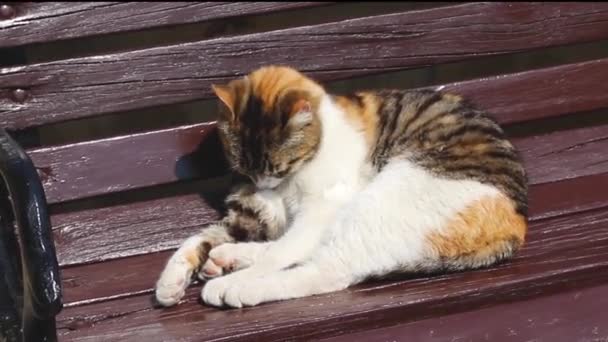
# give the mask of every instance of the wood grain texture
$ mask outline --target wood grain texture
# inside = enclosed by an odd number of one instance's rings
[[[461,5],[348,20],[333,23],[259,33],[101,56],[86,57],[27,66],[0,69],[0,124],[10,128],[19,128],[107,113],[211,97],[211,83],[224,81],[265,64],[289,64],[323,81],[359,76],[379,72],[447,62],[488,55],[504,54],[545,47],[608,39],[608,3],[470,3]],[[14,102],[10,95],[13,88],[26,88],[32,95],[23,103]],[[66,97],[79,100],[66,102]]]
[[[65,265],[104,260],[165,250],[177,247],[184,239],[193,234],[205,225],[220,218],[218,213],[205,198],[197,194],[192,194],[139,202],[55,215],[51,218],[59,263]]]
[[[214,123],[204,123],[169,129],[117,137],[100,140],[28,151],[41,177],[49,204],[109,193],[197,178],[209,178],[226,173],[225,163]]]
[[[169,309],[152,309],[148,293],[120,300],[120,306],[114,300],[67,308],[60,316],[58,327],[64,340],[93,340],[100,337],[129,340],[135,338],[154,341],[167,340],[218,340],[232,336],[231,340],[252,340],[277,341],[285,339],[306,340],[398,324],[475,308],[485,304],[525,298],[556,290],[572,284],[579,286],[587,282],[598,284],[608,280],[608,211],[604,209],[549,219],[534,224],[530,232],[530,242],[513,261],[485,270],[397,281],[372,282],[336,293],[264,305],[242,310],[220,310],[199,306],[197,298],[201,287],[190,288],[183,304]]]
[[[608,172],[608,124],[598,124],[594,126],[560,131],[521,138],[512,139],[513,143],[519,150],[527,167],[530,184],[537,184]]]
[[[261,2],[257,3],[239,2],[84,2],[63,2],[33,3],[14,3],[12,5],[18,14],[10,20],[0,21],[0,47],[10,47],[104,34],[122,32],[181,24],[201,22],[216,19],[261,14],[305,7],[324,6],[332,3],[314,2]]]
[[[35,165],[39,170],[49,203],[54,203],[179,181],[217,176],[225,172],[225,162],[214,123],[205,123],[87,142],[28,151]],[[563,131],[545,135],[513,139],[514,143],[520,150],[528,167],[531,183],[536,184],[585,175],[608,172],[608,125],[600,125],[592,127]],[[496,97],[487,94],[489,98],[500,97],[501,92],[496,92]]]
[[[105,262],[64,268],[65,286],[65,302],[69,305],[83,301],[100,301],[112,297],[125,297],[135,292],[150,291],[157,275],[148,272],[148,268],[141,266],[147,264],[150,268],[161,269],[170,254],[167,250],[173,250],[186,238],[196,232],[205,224],[219,216],[210,208],[205,208],[205,202],[193,196],[185,196],[172,199],[166,199],[145,203],[138,206],[126,205],[61,215],[53,217],[56,229],[56,238],[60,262],[65,265],[113,259],[117,257],[131,255],[132,257],[115,260],[108,266]],[[548,218],[608,207],[608,192],[596,191],[599,184],[608,184],[608,173],[533,186],[530,192],[530,221],[534,222]],[[534,223],[532,230],[541,229],[536,227],[545,223]],[[125,268],[131,271],[125,273]],[[145,253],[158,253],[154,255]]]
[[[473,80],[442,85],[434,88],[458,93],[472,100],[477,106],[491,111],[494,117],[502,124],[510,124],[551,117],[572,113],[587,111],[608,107],[608,98],[602,84],[603,80],[608,79],[608,58],[580,63],[557,66],[518,73],[502,75]]]
[[[605,323],[605,316],[596,314],[604,311],[608,303],[608,284],[594,287],[572,290],[550,296],[545,296],[529,300],[493,306],[489,308],[428,319],[403,325],[377,329],[320,340],[324,342],[410,341],[528,341],[572,342],[577,341],[608,341],[608,328]]]

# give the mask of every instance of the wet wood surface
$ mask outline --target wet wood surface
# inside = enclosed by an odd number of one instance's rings
[[[211,97],[211,84],[226,81],[262,65],[287,63],[323,81],[461,60],[484,56],[511,53],[546,47],[608,39],[608,3],[470,3],[461,5],[361,18],[319,25],[314,25],[113,54],[85,57],[33,65],[0,69],[0,124],[11,129],[165,104],[184,102]],[[14,101],[14,89],[23,89],[29,93],[25,101]]]

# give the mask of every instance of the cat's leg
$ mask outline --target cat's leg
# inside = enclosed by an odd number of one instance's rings
[[[212,305],[221,306],[226,289],[233,283],[245,283],[249,280],[293,265],[310,257],[320,242],[322,236],[333,219],[340,205],[347,196],[344,192],[344,197],[315,199],[301,205],[301,213],[294,218],[294,222],[281,238],[265,246],[257,258],[257,262],[250,267],[207,282],[202,290],[201,296],[205,302]],[[252,243],[244,243],[242,247],[247,247]]]
[[[277,199],[277,195],[267,192],[260,194],[253,191],[248,185],[240,188],[225,199],[228,210],[227,215],[218,223],[204,229],[201,233],[187,239],[171,257],[168,261],[156,285],[156,299],[161,305],[168,306],[176,304],[183,296],[186,288],[191,284],[193,273],[198,272],[199,278],[206,279],[220,276],[225,272],[246,267],[253,262],[266,243],[258,243],[255,248],[247,248],[235,247],[234,241],[261,241],[269,239],[275,239],[284,231],[285,219],[284,207]],[[216,247],[226,245],[221,250]]]
[[[490,264],[502,258],[510,256],[523,241],[525,224],[515,211],[514,205],[496,189],[477,182],[440,179],[406,161],[398,161],[388,165],[366,189],[340,211],[331,227],[329,238],[323,242],[313,256],[295,267],[242,281],[238,279],[230,284],[219,301],[205,301],[211,304],[219,303],[234,307],[248,306],[270,301],[289,299],[342,290],[371,277],[397,272],[434,271],[447,268],[456,269],[473,268]]]
[[[199,269],[201,264],[207,257],[207,255],[211,248],[226,242],[234,241],[234,238],[229,234],[225,225],[219,223],[207,227],[199,234],[191,237],[185,240],[174,254],[169,259],[156,284],[155,291],[155,296],[158,303],[164,306],[170,306],[175,304],[182,298],[185,293],[185,289],[189,286],[192,280],[193,273]],[[216,266],[213,272],[221,273],[221,268]]]
[[[232,232],[237,241],[248,241],[236,243],[225,243],[214,248],[209,253],[209,258],[202,268],[201,277],[208,279],[222,275],[223,271],[236,271],[251,266],[274,241],[284,233],[287,220],[286,210],[281,196],[274,191],[270,190],[255,191],[254,187],[246,187],[229,196],[225,201],[229,211],[226,220],[230,223]],[[252,226],[257,226],[257,235],[252,237],[250,233]]]

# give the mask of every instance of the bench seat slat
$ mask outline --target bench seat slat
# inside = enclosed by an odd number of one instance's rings
[[[428,319],[397,326],[377,329],[320,340],[322,342],[383,341],[398,341],[405,338],[415,341],[433,340],[438,341],[508,341],[516,338],[521,341],[590,341],[599,340],[608,335],[608,328],[605,324],[605,317],[596,313],[604,311],[608,303],[608,284],[583,289],[579,288],[552,295],[493,306],[489,308]]]
[[[608,209],[601,209],[536,221],[531,226],[528,244],[513,261],[490,269],[402,281],[387,281],[370,283],[336,293],[265,305],[249,309],[224,311],[202,307],[198,303],[199,285],[189,289],[184,303],[168,310],[152,309],[149,292],[120,300],[119,305],[113,300],[68,308],[60,315],[58,327],[65,340],[79,341],[79,336],[102,336],[112,339],[177,339],[194,340],[203,337],[207,340],[239,335],[244,341],[256,337],[268,341],[279,340],[289,335],[301,338],[312,338],[349,330],[376,328],[444,314],[454,310],[469,310],[479,305],[507,300],[511,297],[520,299],[561,288],[566,284],[600,283],[608,280]],[[150,268],[144,268],[151,281],[154,275]],[[159,266],[157,260],[149,265]]]
[[[132,2],[66,2],[52,3],[35,3],[13,4],[19,14],[16,18],[5,23],[0,22],[0,47],[20,46],[35,43],[43,43],[60,40],[159,27],[173,25],[201,22],[215,19],[255,15],[291,9],[329,5],[332,2],[262,2],[258,3],[236,2],[151,2],[144,3]]]
[[[87,197],[185,180],[214,176],[221,172],[223,163],[213,124],[198,124],[151,132],[28,151],[36,166],[40,169],[49,202],[55,203]],[[595,86],[608,78],[608,58],[582,63],[449,84],[441,87],[467,96],[481,108],[489,110],[501,124],[506,124],[608,107],[608,99],[603,88]],[[201,149],[193,154],[200,145]],[[558,172],[555,177],[561,177]]]
[[[470,3],[460,5],[348,20],[326,24],[301,27],[100,56],[86,57],[20,67],[0,69],[0,108],[0,124],[7,127],[20,128],[101,114],[207,98],[211,96],[210,83],[226,81],[236,75],[241,75],[261,65],[286,62],[324,81],[365,75],[384,71],[423,66],[489,55],[506,54],[540,48],[608,39],[608,3],[522,3],[515,6],[508,3]],[[8,94],[16,87],[31,89],[32,97],[23,104],[11,102]],[[66,96],[79,101],[66,101]]]

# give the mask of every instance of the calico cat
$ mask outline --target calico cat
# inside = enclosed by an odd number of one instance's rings
[[[369,279],[402,272],[436,272],[472,269],[488,266],[511,257],[524,243],[527,227],[527,176],[518,154],[496,122],[458,96],[431,90],[417,91],[386,90],[357,92],[347,96],[330,95],[318,82],[287,66],[265,66],[225,85],[214,85],[213,89],[220,101],[220,115],[217,125],[227,158],[236,172],[249,176],[254,184],[237,188],[226,200],[228,212],[224,219],[185,241],[168,262],[156,286],[156,301],[167,307],[180,301],[195,272],[207,281],[202,290],[202,299],[207,305],[238,307],[338,291]]]

